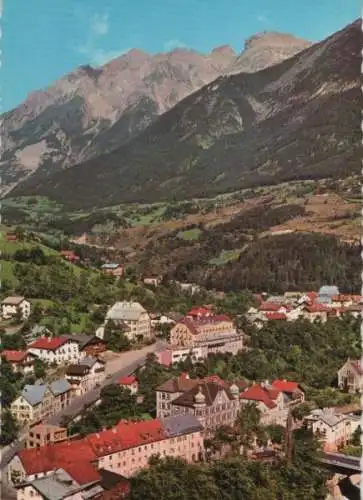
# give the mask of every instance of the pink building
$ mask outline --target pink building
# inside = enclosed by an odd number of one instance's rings
[[[71,468],[80,471],[84,468],[92,467],[96,470],[104,469],[129,478],[143,468],[147,467],[150,457],[155,455],[179,457],[189,462],[197,461],[204,456],[203,428],[199,421],[192,415],[179,415],[171,418],[132,422],[128,421],[120,422],[117,426],[109,430],[91,434],[85,438],[31,449],[23,449],[17,453],[9,463],[7,468],[8,482],[21,484],[50,475],[58,469],[63,469],[69,473]]]

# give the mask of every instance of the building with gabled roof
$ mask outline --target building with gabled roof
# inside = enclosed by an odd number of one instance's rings
[[[323,442],[323,450],[326,452],[336,452],[341,446],[346,446],[351,439],[353,434],[360,425],[360,416],[352,415],[346,415],[337,413],[334,408],[325,408],[323,409],[314,409],[305,419],[306,424],[312,431]]]
[[[33,364],[36,357],[30,353],[26,351],[9,350],[5,350],[0,353],[1,358],[4,358],[11,366],[14,372],[17,373],[30,374],[34,372],[34,368]]]
[[[40,500],[76,500],[95,499],[100,497],[104,490],[100,485],[100,475],[94,468],[91,473],[85,474],[83,473],[81,478],[77,481],[74,476],[74,470],[72,474],[61,468],[53,472],[48,475],[17,486],[17,500],[32,500],[34,497]]]
[[[72,387],[73,395],[76,396],[80,396],[91,390],[102,382],[105,378],[105,362],[96,358],[89,356],[87,356],[78,363],[69,365],[66,370],[65,377],[66,379]]]
[[[356,393],[360,391],[362,387],[362,376],[363,372],[362,367],[361,360],[353,359],[348,358],[344,365],[339,369],[337,374],[338,380],[338,385],[339,389],[349,391],[347,392]]]
[[[48,364],[60,364],[75,363],[85,356],[85,352],[81,351],[79,346],[79,342],[72,338],[72,336],[56,336],[52,337],[41,337],[37,339],[28,346],[28,351],[43,361]]]
[[[124,269],[122,265],[118,263],[106,263],[101,266],[101,271],[105,274],[115,276],[116,278],[120,278],[122,277],[124,273]]]
[[[104,336],[104,329],[108,321],[112,321],[115,326],[120,325],[120,331],[126,335],[130,341],[135,341],[139,339],[151,339],[151,322],[149,314],[139,302],[133,302],[123,301],[121,302],[116,302],[108,311],[106,315],[104,325],[98,329],[96,333],[98,337],[103,338]]]
[[[240,391],[239,387],[235,384],[228,383],[216,376],[211,376],[204,379],[190,379],[188,373],[183,373],[178,377],[172,378],[161,384],[156,389],[157,417],[164,418],[181,414],[186,415],[194,415],[201,423],[207,431],[213,429],[219,425],[229,425],[234,422],[238,412],[239,406],[238,396]],[[203,405],[198,404],[198,399],[203,399]]]
[[[195,461],[204,456],[204,448],[202,432],[203,428],[199,421],[191,415],[180,415],[160,420],[156,419],[144,421],[122,421],[114,428],[94,433],[84,438],[31,449],[21,449],[8,464],[7,473],[9,481],[14,482],[15,476],[19,483],[32,481],[41,477],[48,476],[61,468],[69,474],[79,483],[82,478],[95,479],[99,470],[104,469],[128,478],[149,465],[149,459],[154,455],[179,457],[190,462]]]
[[[137,378],[134,374],[129,376],[121,377],[117,382],[120,386],[124,388],[129,390],[132,395],[137,394],[139,387],[139,383]]]
[[[293,405],[300,403],[304,401],[304,393],[299,385],[294,382],[288,382],[284,380],[276,380],[271,383],[268,381],[258,384],[254,384],[244,389],[240,394],[240,400],[242,404],[255,403],[261,414],[261,422],[265,425],[271,424],[285,426],[288,414],[289,408]]]
[[[232,319],[228,315],[222,314],[215,314],[212,308],[204,306],[203,308],[194,308],[183,318],[177,322],[170,332],[170,349],[175,350],[184,349],[186,352],[199,350],[198,357],[207,357],[209,353],[228,352],[234,354],[243,349],[243,333],[237,331],[236,327]]]
[[[19,397],[11,403],[10,410],[15,419],[22,425],[34,424],[61,411],[69,405],[72,397],[71,392],[71,385],[64,379],[54,381],[49,384],[42,384],[26,385]]]
[[[63,441],[67,439],[67,429],[62,427],[57,426],[48,424],[38,424],[30,428],[25,440],[25,448],[35,448]]]
[[[31,310],[31,304],[25,297],[21,296],[9,296],[2,300],[1,305],[1,315],[3,319],[10,319],[16,317],[18,314],[22,320],[26,320],[30,316]]]

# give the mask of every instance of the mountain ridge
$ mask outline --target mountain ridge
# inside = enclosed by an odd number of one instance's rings
[[[360,148],[359,110],[361,101],[359,57],[362,34],[358,20],[347,27],[276,65],[254,73],[242,73],[220,77],[184,99],[160,117],[132,141],[106,155],[94,159],[39,182],[35,178],[14,190],[14,194],[42,194],[75,207],[85,207],[136,201],[153,202],[173,196],[177,199],[215,194],[228,190],[289,180],[341,176],[358,171]],[[77,200],[71,200],[68,192],[72,189],[77,189]]]
[[[3,114],[4,126],[3,146],[5,155],[0,164],[3,172],[3,190],[9,190],[22,180],[39,172],[39,176],[46,176],[56,171],[73,166],[127,142],[182,99],[225,73],[239,71],[234,65],[240,56],[226,45],[217,47],[205,55],[191,49],[176,49],[168,53],[150,54],[139,49],[134,49],[100,67],[95,68],[89,65],[83,65],[58,80],[50,87],[32,92],[25,101],[16,108]],[[277,58],[284,58],[305,47],[307,42],[301,40],[299,45],[290,48],[286,39],[278,51]],[[265,49],[258,62],[261,67],[272,63]]]

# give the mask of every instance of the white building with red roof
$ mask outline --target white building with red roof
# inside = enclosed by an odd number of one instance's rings
[[[261,413],[261,422],[265,425],[271,424],[285,426],[289,408],[304,401],[304,392],[298,383],[284,380],[276,380],[271,383],[268,381],[258,384],[254,384],[240,393],[240,401],[243,404],[254,402]]]
[[[1,352],[0,356],[10,363],[12,368],[15,373],[19,373],[30,374],[34,372],[34,367],[33,365],[36,358],[34,355],[26,351],[9,350],[5,350]]]
[[[34,355],[48,364],[52,364],[54,363],[58,365],[72,363],[76,363],[85,357],[85,352],[80,351],[78,342],[74,340],[69,336],[60,337],[41,337],[39,338],[28,346],[28,352]]]
[[[137,394],[139,387],[139,383],[137,378],[134,374],[129,376],[122,377],[118,380],[118,384],[122,387],[129,390],[130,391],[132,395]]]

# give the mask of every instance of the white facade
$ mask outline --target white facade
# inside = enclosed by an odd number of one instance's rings
[[[129,339],[131,341],[135,341],[140,338],[147,339],[151,338],[151,322],[150,317],[146,310],[142,306],[142,305],[136,302],[125,302],[116,302],[109,310],[106,315],[105,324],[110,320],[116,322],[114,323],[120,322],[124,323],[129,329],[124,333]],[[104,338],[104,326],[98,329],[96,333],[100,338]]]
[[[22,297],[8,297],[1,303],[1,313],[3,319],[10,319],[14,317],[20,313],[23,320],[27,319],[30,315],[31,311],[31,305],[29,301]]]
[[[345,446],[350,440],[353,434],[360,425],[360,417],[352,415],[342,415],[336,414],[332,408],[324,408],[323,410],[319,409],[312,412],[306,419],[307,424],[314,434],[318,436],[323,443],[323,449],[327,452],[336,452],[341,446]]]
[[[79,351],[79,344],[73,340],[69,339],[61,345],[57,347],[52,347],[52,342],[54,339],[49,338],[49,346],[45,343],[40,346],[32,347],[32,343],[28,350],[32,354],[33,354],[46,363],[51,364],[55,363],[57,365],[69,363],[76,363],[85,357],[85,353]],[[36,345],[38,342],[37,340],[34,344]]]

